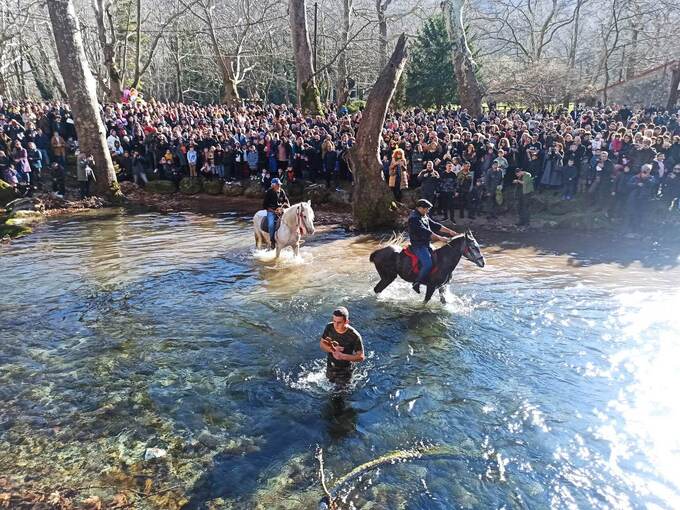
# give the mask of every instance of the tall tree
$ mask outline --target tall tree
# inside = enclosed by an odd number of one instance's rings
[[[312,64],[312,57],[307,23],[306,6],[306,0],[289,0],[289,15],[296,71],[297,100],[303,111],[313,114],[320,114],[323,110],[315,77],[315,71]]]
[[[387,18],[386,11],[392,2],[394,0],[376,0],[375,4],[378,23],[378,49],[379,53],[378,68],[381,71],[385,66],[387,61],[388,31]]]
[[[81,152],[92,155],[95,161],[95,194],[110,199],[122,197],[105,138],[105,128],[100,116],[95,81],[87,63],[81,35],[72,0],[53,0],[47,3],[59,59],[59,68],[68,92],[69,102],[73,113]]]
[[[382,178],[382,167],[379,155],[380,141],[388,107],[403,71],[407,59],[406,37],[403,33],[398,40],[390,60],[380,74],[372,88],[361,118],[355,144],[349,151],[350,166],[354,177],[353,216],[355,226],[361,230],[373,230],[395,226],[398,215],[392,194]]]
[[[468,45],[464,20],[464,0],[445,0],[442,4],[448,34],[451,47],[452,60],[456,79],[461,107],[466,108],[474,118],[482,114],[482,90],[475,73],[476,65],[473,59],[471,51]]]
[[[680,86],[680,60],[676,60],[676,61],[671,68],[671,79],[669,96],[667,104],[667,110],[672,111],[674,110],[678,102],[678,93]]]
[[[117,102],[121,100],[123,89],[123,77],[118,65],[117,52],[118,47],[119,47],[113,12],[114,6],[112,0],[92,0],[92,7],[94,12],[97,28],[97,34],[101,48],[103,61],[105,67],[108,73],[108,83],[106,92],[109,100],[113,102]]]
[[[439,14],[428,19],[410,46],[410,55],[406,71],[406,87],[405,94],[407,103],[414,106],[430,107],[455,103],[458,99],[457,95],[456,80],[451,59],[451,49],[443,16]]]
[[[343,8],[341,24],[341,34],[339,43],[341,47],[340,53],[338,57],[336,93],[336,104],[339,106],[346,102],[349,94],[349,87],[348,80],[349,76],[348,61],[348,55],[349,35],[351,24],[351,17],[353,4],[353,0],[342,0]]]

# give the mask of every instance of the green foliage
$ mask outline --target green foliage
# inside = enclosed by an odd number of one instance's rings
[[[364,109],[366,105],[366,101],[357,99],[347,102],[346,106],[349,112],[349,113],[353,114],[358,112],[359,111]]]
[[[406,71],[406,100],[409,105],[420,106],[427,108],[439,105],[455,104],[458,100],[455,76],[451,59],[451,46],[449,42],[443,15],[435,15],[427,20],[410,48],[410,56]]]

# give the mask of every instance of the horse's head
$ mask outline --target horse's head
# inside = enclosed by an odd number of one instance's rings
[[[297,211],[296,213],[298,226],[300,230],[301,235],[311,235],[315,233],[314,221],[315,217],[314,212],[311,206],[311,200],[306,202],[302,202],[296,205]]]
[[[485,267],[485,260],[478,243],[469,229],[467,229],[464,235],[462,254],[465,258],[474,263],[480,267]]]

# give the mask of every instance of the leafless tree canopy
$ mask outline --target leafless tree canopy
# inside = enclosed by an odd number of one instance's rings
[[[235,103],[243,99],[280,102],[296,102],[296,69],[287,0],[75,0],[87,57],[102,100],[117,100],[125,88],[135,88],[146,96],[170,100]],[[550,103],[587,97],[607,99],[614,84],[635,79],[652,68],[667,66],[669,77],[680,54],[676,31],[680,23],[680,3],[668,0],[461,0],[465,32],[485,98],[526,103]],[[402,32],[414,36],[427,18],[441,12],[440,0],[318,0],[305,2],[316,81],[322,100],[343,102],[350,98],[365,98]],[[44,0],[10,0],[0,3],[0,94],[13,98],[33,97],[60,98],[66,93],[58,71],[55,45]]]

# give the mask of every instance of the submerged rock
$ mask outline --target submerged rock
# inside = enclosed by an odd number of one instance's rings
[[[147,448],[144,455],[144,460],[147,461],[154,459],[162,458],[167,455],[167,451],[163,449],[159,448]]]

